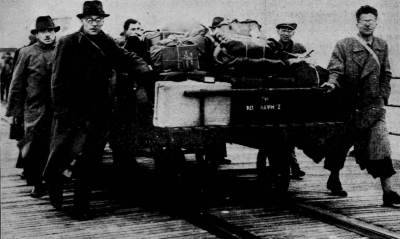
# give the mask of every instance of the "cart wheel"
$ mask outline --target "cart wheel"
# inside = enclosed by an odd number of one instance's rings
[[[284,194],[288,191],[290,182],[290,167],[288,163],[284,162],[274,162],[274,160],[269,159],[270,165],[269,167],[266,166],[267,158],[268,158],[267,149],[260,149],[257,156],[257,176],[258,180],[262,187],[267,186],[267,190],[271,192],[272,194],[276,194],[280,195]]]

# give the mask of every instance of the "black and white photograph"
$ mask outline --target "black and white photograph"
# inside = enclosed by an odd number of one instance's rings
[[[400,239],[400,1],[393,0],[52,0],[0,0],[0,102],[1,239],[29,238],[122,238],[145,239],[187,238],[256,239],[260,238],[292,239]]]

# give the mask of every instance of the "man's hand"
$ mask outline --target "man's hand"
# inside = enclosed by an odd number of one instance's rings
[[[24,120],[23,116],[16,116],[13,118],[13,122],[18,125],[23,125],[24,121]]]
[[[336,87],[336,85],[332,83],[326,82],[322,84],[321,87],[323,88],[327,88],[326,94],[327,93],[329,93],[333,91]]]

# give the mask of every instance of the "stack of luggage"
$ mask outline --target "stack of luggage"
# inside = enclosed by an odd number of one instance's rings
[[[163,115],[166,97],[169,93],[164,91],[193,87],[193,82],[188,82],[187,79],[199,81],[200,86],[196,84],[196,89],[214,89],[209,83],[204,83],[204,79],[209,75],[215,76],[215,81],[223,81],[229,84],[223,89],[270,88],[303,88],[318,87],[328,80],[328,71],[322,67],[311,64],[297,55],[285,52],[281,44],[272,38],[265,37],[260,30],[261,26],[257,21],[248,19],[244,21],[224,19],[211,27],[207,27],[197,22],[184,21],[179,23],[169,23],[161,31],[150,32],[147,36],[151,43],[149,50],[153,69],[162,75],[161,80],[156,83],[155,112],[153,120],[154,125],[163,127],[192,126],[197,126],[198,119],[192,120],[182,118],[180,122],[170,123],[167,115]],[[283,118],[292,121],[296,121],[298,116],[305,115],[301,112],[314,113],[316,108],[305,106],[316,103],[314,98],[303,98],[303,93],[286,92],[281,94],[272,94],[270,102],[265,102],[259,97],[254,95],[240,100],[224,98],[224,110],[228,105],[232,105],[230,113],[236,123],[258,123],[253,120],[257,118],[260,123],[272,120],[279,121]],[[182,95],[184,91],[178,90],[185,102],[167,104],[178,107],[197,99],[190,99]],[[296,101],[295,107],[291,104],[292,96],[296,96]],[[184,111],[180,111],[182,115],[188,115]],[[172,108],[167,112],[176,112]],[[230,124],[228,120],[222,124]],[[289,104],[294,107],[284,107]],[[242,115],[248,115],[245,120]],[[175,85],[176,80],[181,84]],[[189,121],[193,123],[185,124]],[[281,102],[285,102],[282,106]]]

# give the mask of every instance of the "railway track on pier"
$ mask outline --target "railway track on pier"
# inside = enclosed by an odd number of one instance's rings
[[[188,222],[220,238],[244,238],[248,239],[267,238],[347,238],[400,239],[399,230],[391,230],[362,219],[341,213],[334,209],[325,207],[318,203],[311,202],[290,192],[286,197],[270,199],[257,189],[255,172],[251,170],[243,170],[241,174],[238,169],[233,172],[225,172],[233,178],[225,179],[231,183],[239,186],[228,189],[222,190],[221,195],[217,196],[219,190],[222,186],[217,184],[210,193],[212,198],[204,200],[212,205],[205,205],[204,210],[184,212],[178,216]],[[400,207],[387,208],[382,206],[380,201],[376,201],[376,206],[365,202],[362,210],[373,212],[378,219],[378,213],[391,211],[390,216],[385,220],[392,220],[393,224],[400,223]],[[332,204],[343,201],[348,199],[329,196],[325,196],[327,201],[332,200]],[[349,206],[351,202],[347,204],[348,211],[360,210],[360,205]],[[202,203],[195,200],[185,200],[194,203]],[[234,189],[233,195],[229,192]]]
[[[210,212],[201,212],[194,214],[184,216],[185,220],[215,235],[219,238],[225,238],[229,239],[234,238],[254,239],[267,238],[363,238],[386,239],[396,239],[400,238],[399,234],[389,230],[345,216],[302,203],[294,203],[287,207],[280,209],[283,215],[280,216],[282,223],[293,223],[296,221],[303,221],[303,223],[298,223],[291,225],[292,229],[281,230],[274,225],[281,222],[277,221],[273,222],[260,220],[250,220],[255,226],[250,229],[242,225],[246,223],[246,219],[242,218],[239,222],[230,222],[222,217]],[[308,235],[304,233],[310,228],[310,223],[314,224],[318,227],[328,228],[323,231],[315,230],[310,230]],[[254,208],[249,211],[257,212],[261,210]],[[234,212],[234,208],[230,213]],[[251,213],[246,215],[251,216]]]

